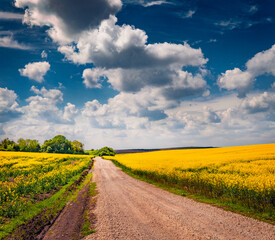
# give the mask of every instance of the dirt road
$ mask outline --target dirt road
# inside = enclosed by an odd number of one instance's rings
[[[111,162],[97,158],[95,165],[94,179],[95,179],[99,193],[95,213],[97,217],[96,232],[85,239],[104,239],[108,240],[115,239],[141,239],[152,240],[195,239],[255,239],[259,240],[270,239],[275,239],[275,226],[261,222],[205,204],[196,202],[190,199],[175,195],[151,185],[133,178],[124,173]]]

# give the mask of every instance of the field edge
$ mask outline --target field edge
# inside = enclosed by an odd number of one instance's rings
[[[261,221],[274,225],[275,225],[275,219],[271,219],[268,217],[266,217],[262,214],[257,212],[253,212],[252,210],[248,208],[235,203],[224,201],[217,199],[211,198],[201,195],[195,193],[191,193],[183,190],[178,186],[175,185],[171,186],[171,184],[167,185],[157,182],[145,177],[144,175],[139,175],[133,172],[131,168],[127,167],[114,159],[109,159],[106,157],[103,159],[111,161],[124,172],[130,176],[142,181],[146,182],[160,188],[164,190],[180,196],[189,198],[194,200],[198,202],[205,203],[222,209],[226,211],[230,211],[241,215],[255,219]]]

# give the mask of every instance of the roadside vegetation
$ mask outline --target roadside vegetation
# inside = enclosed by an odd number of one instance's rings
[[[114,151],[115,150],[109,147],[104,147],[100,149],[94,150],[95,149],[91,149],[89,152],[89,154],[96,156],[115,156],[116,152]]]
[[[44,215],[40,218],[48,221],[61,211],[64,206],[71,196],[75,194],[77,187],[85,178],[91,165],[91,156],[83,155],[56,154],[42,153],[5,152],[0,152],[0,239],[10,234],[19,226],[27,222],[35,216],[40,214]]]
[[[245,212],[259,217],[268,221],[275,222],[275,216],[275,144],[232,147],[208,149],[186,150],[174,150],[128,154],[118,154],[114,157],[107,157],[112,160],[125,171],[163,186],[180,190],[182,195],[186,195],[195,194],[209,198],[218,200],[219,204],[225,203],[229,208],[234,209],[240,212]]]

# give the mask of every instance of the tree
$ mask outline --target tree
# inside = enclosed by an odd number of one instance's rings
[[[19,146],[13,141],[8,138],[5,138],[5,139],[1,141],[0,148],[0,150],[9,151],[17,151],[19,150]]]
[[[112,148],[108,147],[103,147],[103,148],[93,151],[92,150],[92,154],[99,156],[115,156],[116,153],[115,152]]]
[[[46,140],[42,146],[42,148],[41,146],[42,151],[46,152],[61,153],[73,153],[72,146],[71,142],[67,140],[65,136],[61,135],[57,135],[52,139]]]
[[[17,144],[18,142],[19,149],[20,151],[29,152],[39,152],[40,148],[41,148],[37,140],[26,139],[26,140],[22,138],[20,138],[19,140],[18,138]]]
[[[9,145],[13,145],[16,143],[8,138],[5,138],[5,139],[1,141],[1,147],[5,149],[7,149]]]
[[[75,139],[72,143],[71,141],[72,148],[74,153],[84,153],[84,149],[82,148],[84,148],[84,144],[76,140]]]
[[[20,151],[26,151],[27,149],[27,144],[25,139],[21,138],[19,139],[18,139],[17,143],[18,143]]]
[[[37,140],[33,140],[27,139],[28,142],[27,151],[32,152],[39,152],[40,148],[41,148]]]

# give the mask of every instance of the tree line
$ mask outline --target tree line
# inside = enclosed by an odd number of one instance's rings
[[[117,153],[110,147],[105,147],[96,150],[92,149],[89,151],[84,151],[84,144],[76,140],[70,142],[64,135],[58,135],[53,138],[44,141],[43,145],[40,145],[38,141],[30,139],[25,139],[21,138],[16,142],[7,138],[6,138],[0,142],[0,151],[10,151],[33,152],[37,152],[56,153],[79,154],[88,154],[98,156],[113,156]]]
[[[7,138],[1,141],[0,146],[0,151],[12,151],[33,152],[37,152],[58,153],[79,154],[85,154],[84,149],[84,144],[76,140],[72,141],[69,141],[65,136],[61,135],[58,135],[51,139],[45,140],[43,145],[40,145],[38,141],[36,140],[29,139],[25,139],[21,138],[16,142]]]

